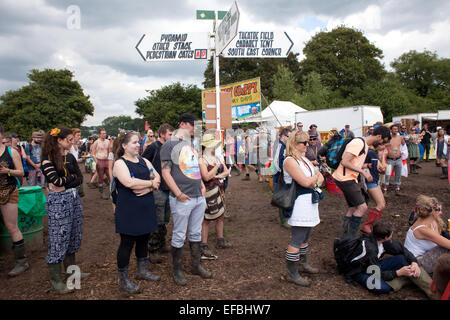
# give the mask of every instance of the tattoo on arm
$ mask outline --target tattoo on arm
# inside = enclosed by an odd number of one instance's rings
[[[171,169],[172,167],[172,162],[170,161],[163,161],[162,164],[163,164],[162,169]]]

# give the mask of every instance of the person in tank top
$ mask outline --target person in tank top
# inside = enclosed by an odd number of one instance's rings
[[[408,231],[406,237],[404,246],[416,256],[419,264],[421,266],[430,274],[432,273],[436,260],[443,254],[450,253],[450,240],[441,235],[441,232],[445,229],[445,225],[441,218],[442,212],[442,205],[436,198],[423,195],[419,195],[416,201],[415,212],[417,219]]]

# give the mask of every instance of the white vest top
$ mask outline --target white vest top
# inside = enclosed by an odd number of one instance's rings
[[[414,254],[415,257],[421,256],[427,252],[437,246],[438,245],[433,242],[428,240],[423,240],[416,238],[413,232],[417,229],[421,227],[425,227],[425,225],[420,225],[413,229],[409,229],[407,233],[404,245],[410,252]]]

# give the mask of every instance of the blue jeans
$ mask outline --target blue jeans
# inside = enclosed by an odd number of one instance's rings
[[[393,270],[395,271],[409,265],[404,255],[398,255],[384,259],[379,262],[380,270],[381,272],[386,271]],[[366,288],[371,292],[375,294],[379,294],[388,293],[393,290],[383,279],[380,279],[380,288],[376,288],[372,289],[368,288],[368,280],[372,275],[365,272],[353,276],[353,280],[359,283]]]
[[[205,197],[192,197],[191,199],[184,202],[177,201],[175,197],[169,195],[170,206],[173,217],[173,222],[172,247],[179,248],[183,247],[188,229],[189,227],[189,242],[200,242],[201,238],[202,224],[206,207],[206,202]]]

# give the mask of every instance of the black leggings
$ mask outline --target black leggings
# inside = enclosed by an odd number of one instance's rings
[[[121,239],[119,247],[117,254],[117,263],[119,270],[128,266],[132,250],[135,243],[136,243],[135,254],[137,258],[145,258],[149,255],[147,255],[148,246],[149,234],[142,235],[138,236],[134,236],[130,235],[120,234]]]

